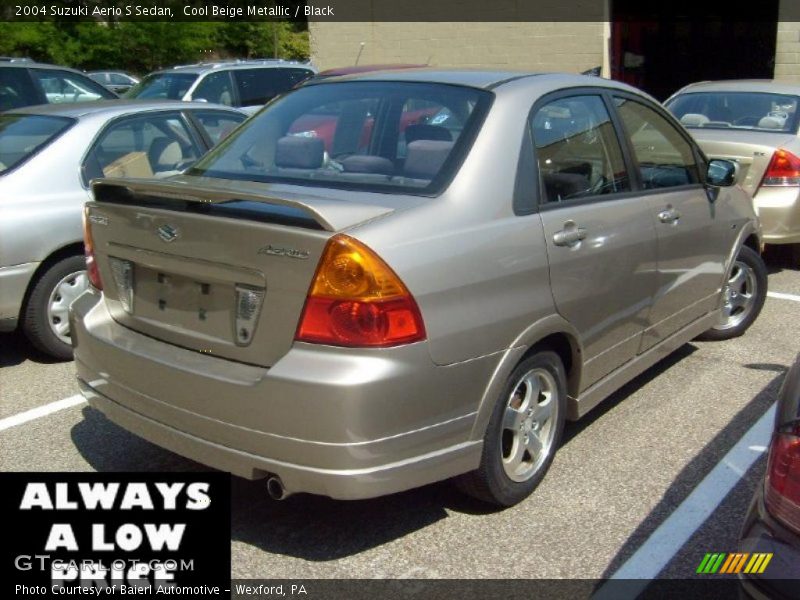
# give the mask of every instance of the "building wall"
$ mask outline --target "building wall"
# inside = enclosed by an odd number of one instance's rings
[[[788,81],[800,82],[800,22],[796,22],[779,20],[777,30],[777,38],[774,75],[776,79]],[[780,4],[779,15],[786,10],[786,0]]]
[[[579,72],[599,66],[607,66],[607,48],[608,24],[602,22],[327,22],[311,21],[309,25],[313,63],[320,69],[353,65],[364,42],[358,64],[403,63],[427,64],[444,67],[483,67],[540,71]]]

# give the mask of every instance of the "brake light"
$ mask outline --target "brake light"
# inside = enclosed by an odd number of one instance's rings
[[[416,302],[398,276],[368,247],[345,235],[338,235],[329,240],[311,285],[296,334],[297,341],[353,347],[388,347],[424,340],[426,335],[422,317]]]
[[[92,286],[99,290],[103,290],[103,285],[100,276],[94,252],[94,243],[92,235],[92,231],[89,212],[89,208],[85,206],[83,216],[84,247],[86,262],[87,276]]]
[[[800,186],[800,158],[788,151],[783,149],[779,149],[774,152],[760,186]]]
[[[774,518],[800,534],[800,425],[791,433],[776,433],[773,438],[770,449],[765,490],[765,506]]]

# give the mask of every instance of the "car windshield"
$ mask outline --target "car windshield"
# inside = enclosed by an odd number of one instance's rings
[[[181,100],[199,75],[192,73],[168,73],[156,73],[146,76],[143,80],[128,91],[123,97],[127,98],[150,99],[164,99]]]
[[[0,175],[19,165],[51,142],[73,124],[73,120],[68,118],[37,115],[25,115],[5,114],[0,116]]]
[[[690,128],[735,129],[792,133],[798,132],[798,97],[793,95],[757,92],[691,92],[677,95],[666,106],[681,122],[684,126]]]
[[[444,186],[460,165],[494,97],[490,92],[465,87],[431,83],[393,82],[339,82],[304,86],[271,103],[188,172],[193,175],[267,182],[279,182],[412,193],[435,194]]]

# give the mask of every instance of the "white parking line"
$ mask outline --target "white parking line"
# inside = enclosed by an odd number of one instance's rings
[[[35,408],[0,420],[0,431],[19,425],[80,404],[85,403],[85,398],[80,395],[76,395]]]
[[[660,572],[703,524],[765,450],[771,435],[774,420],[775,408],[774,404],[746,433],[666,520],[662,523],[628,560],[611,576],[611,580],[639,580],[639,586],[625,587],[625,593],[635,598]],[[593,600],[604,600],[614,598],[617,591],[612,582],[607,582],[593,595]]]
[[[788,300],[800,302],[800,295],[796,295],[792,294],[777,292],[773,292],[769,291],[771,292],[767,292],[767,296],[772,298]]]

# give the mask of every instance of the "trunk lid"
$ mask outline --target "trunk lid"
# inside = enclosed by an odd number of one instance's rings
[[[751,196],[755,194],[767,168],[775,150],[788,144],[796,137],[785,133],[774,133],[736,129],[732,130],[717,130],[694,128],[689,131],[697,141],[709,159],[725,159],[737,162],[739,167],[737,175],[737,181]]]
[[[320,256],[333,233],[392,212],[394,208],[315,196],[313,188],[310,194],[265,191],[265,185],[191,177],[167,181],[99,180],[93,186],[95,201],[88,205],[97,263],[100,270],[106,301],[114,319],[124,326],[163,341],[196,351],[268,368],[289,350]]]

